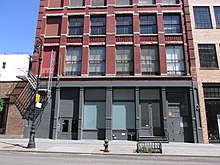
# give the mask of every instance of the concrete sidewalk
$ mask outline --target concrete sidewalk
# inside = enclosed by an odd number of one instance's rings
[[[142,155],[175,156],[193,156],[216,157],[220,157],[220,144],[207,144],[185,143],[162,143],[163,150],[163,154],[149,154],[135,153],[136,147],[137,142],[131,141],[123,141],[117,140],[109,142],[109,147],[110,153],[104,153],[103,151],[104,147],[103,146],[104,141],[96,140],[62,140],[40,139],[36,138],[36,149],[27,149],[26,147],[29,139],[0,139],[0,151],[6,151],[29,152],[35,152],[60,153],[83,154],[102,154],[125,155],[134,155],[132,156],[138,155],[138,156]]]

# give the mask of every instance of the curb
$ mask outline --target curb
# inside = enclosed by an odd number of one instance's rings
[[[162,154],[154,153],[156,154],[146,153],[122,153],[124,154],[116,153],[103,153],[105,152],[100,153],[78,152],[74,152],[56,151],[45,151],[33,149],[21,150],[4,150],[0,149],[0,152],[6,152],[4,151],[10,152],[14,152],[25,153],[29,152],[30,153],[35,153],[44,154],[42,153],[55,154],[53,153],[60,154],[77,155],[100,155],[107,156],[105,155],[114,156],[125,156],[142,157],[146,156],[149,157],[158,157],[156,156],[163,157],[179,157],[196,158],[194,157],[201,158],[220,158],[220,156],[204,155],[176,155]]]

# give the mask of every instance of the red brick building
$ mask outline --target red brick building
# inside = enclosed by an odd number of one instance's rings
[[[41,75],[42,84],[47,81],[50,67],[51,54],[55,54],[55,60],[52,96],[51,101],[44,110],[37,132],[38,137],[61,139],[106,139],[161,140],[188,142],[203,142],[196,80],[195,61],[188,4],[188,0],[41,0],[40,5],[36,36],[41,37],[43,44]],[[36,73],[37,65],[33,64],[33,72]]]

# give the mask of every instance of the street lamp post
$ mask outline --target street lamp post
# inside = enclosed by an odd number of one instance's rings
[[[39,56],[38,59],[38,69],[36,83],[36,88],[34,96],[34,100],[32,100],[32,104],[33,104],[31,107],[31,116],[32,124],[30,130],[29,140],[27,148],[34,148],[36,147],[35,142],[35,132],[36,134],[35,127],[36,111],[36,100],[35,100],[37,95],[38,95],[40,75],[41,66],[42,56],[42,41],[40,37],[37,37],[35,41],[33,56]]]

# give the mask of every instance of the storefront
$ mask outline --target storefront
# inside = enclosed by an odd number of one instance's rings
[[[194,86],[190,83],[183,82],[179,83],[165,82],[166,83],[122,82],[115,82],[111,83],[111,86],[107,83],[86,82],[81,84],[81,87],[72,86],[72,88],[68,82],[62,83],[53,90],[53,99],[44,111],[42,116],[48,121],[47,123],[42,120],[38,128],[37,133],[38,137],[47,137],[55,139],[67,139],[71,140],[92,139],[102,140],[106,139],[115,140],[139,140],[142,138],[151,138],[152,140],[160,138],[165,138],[169,141],[180,142],[202,142],[202,132],[200,122],[200,112],[195,108],[198,103],[197,96],[197,91]],[[48,131],[47,135],[43,134],[46,130]]]

